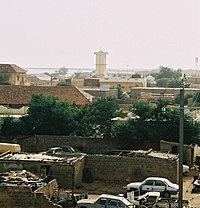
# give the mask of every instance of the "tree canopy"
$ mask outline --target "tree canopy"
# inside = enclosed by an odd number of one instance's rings
[[[141,78],[142,77],[141,74],[135,73],[137,74],[134,74],[130,77],[133,78]]]
[[[8,136],[37,134],[56,135],[68,135],[94,137],[111,138],[117,139],[119,141],[125,146],[134,148],[134,145],[138,144],[150,143],[159,145],[160,140],[178,142],[179,138],[179,109],[170,106],[168,101],[162,100],[151,103],[140,102],[136,103],[132,106],[132,113],[134,116],[123,122],[114,122],[113,118],[123,116],[117,101],[112,98],[99,99],[95,102],[78,108],[75,103],[73,105],[69,105],[67,101],[61,101],[54,97],[46,97],[42,95],[34,94],[30,103],[27,115],[17,119],[10,117],[6,117],[1,127],[1,135]],[[188,144],[193,143],[200,144],[199,136],[200,128],[199,123],[191,118],[188,113],[184,115],[184,143]]]
[[[111,137],[113,133],[112,128],[112,118],[120,114],[119,108],[119,104],[115,100],[111,98],[99,99],[95,102],[89,105],[78,108],[75,103],[73,105],[69,105],[67,101],[61,101],[54,97],[46,97],[42,95],[36,94],[32,96],[32,98],[28,110],[27,115],[20,118],[17,124],[13,118],[5,119],[2,125],[2,131],[3,135],[8,135],[9,131],[8,128],[13,128],[10,131],[10,135],[14,135],[18,133],[23,134],[35,134],[58,135],[69,135],[86,136],[90,136]],[[21,132],[17,131],[19,125],[23,126]]]
[[[176,88],[183,87],[183,85],[184,84],[184,87],[189,87],[189,83],[183,83],[182,75],[183,73],[181,69],[175,70],[172,69],[168,67],[165,67],[161,66],[158,73],[151,73],[151,74],[155,79],[155,80],[157,83],[157,87],[165,87]]]
[[[4,74],[0,73],[0,85],[10,85],[10,84],[6,78],[5,78]]]
[[[64,135],[68,135],[72,133],[73,131],[73,116],[71,112],[71,110],[67,102],[68,101],[61,102],[63,101],[60,101],[56,98],[51,96],[47,97],[40,95],[34,94],[36,95],[33,95],[32,99],[29,105],[28,114],[27,116],[22,117],[22,121],[26,124],[28,130],[32,133],[37,134],[41,134]]]
[[[128,120],[126,124],[118,125],[116,137],[123,139],[124,143],[130,145],[132,139],[132,144],[140,142],[151,141],[151,143],[157,143],[158,146],[161,139],[162,140],[177,142],[179,141],[179,109],[170,108],[168,105],[168,101],[162,101],[164,100],[153,103],[148,103],[140,102],[133,105],[132,111],[136,118]],[[200,127],[198,122],[193,120],[189,115],[184,115],[184,143],[188,144],[195,143],[200,143],[199,138]]]
[[[64,67],[61,68],[55,71],[55,74],[61,75],[65,76],[68,72],[68,68]]]

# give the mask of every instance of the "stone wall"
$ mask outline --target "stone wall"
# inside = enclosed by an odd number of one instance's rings
[[[63,208],[59,205],[54,204],[42,193],[33,193],[29,187],[27,186],[19,186],[21,185],[15,186],[10,186],[6,185],[8,186],[0,186],[0,206],[3,208],[33,208],[31,207],[38,208]]]
[[[172,160],[160,158],[150,157],[141,157],[133,156],[135,157],[119,156],[93,155],[89,155],[86,159],[86,164],[85,168],[87,168],[92,175],[94,180],[123,181],[141,181],[147,177],[154,176],[165,177],[173,182],[177,182],[178,177],[177,173],[178,173],[178,160]]]

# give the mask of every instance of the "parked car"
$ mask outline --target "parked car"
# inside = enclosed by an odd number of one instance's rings
[[[122,196],[118,196],[106,194],[101,194],[96,200],[90,199],[82,199],[78,201],[77,202],[77,206],[76,208],[110,208],[133,208],[134,206],[133,204],[124,197]]]
[[[49,151],[43,152],[43,154],[54,155],[70,155],[68,154],[72,155],[70,154],[77,155],[87,155],[84,153],[76,152],[73,147],[69,146],[62,146],[58,147],[53,147],[48,150]]]
[[[179,190],[179,186],[178,185],[171,182],[168,179],[159,177],[149,177],[142,182],[135,182],[127,184],[127,191],[134,191],[136,194],[141,195],[147,192],[159,192],[161,193],[161,197],[168,198],[172,197],[171,196],[171,195],[175,195],[177,194]]]

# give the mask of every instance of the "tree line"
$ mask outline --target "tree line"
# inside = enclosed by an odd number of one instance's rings
[[[95,102],[78,108],[74,102],[71,106],[67,101],[61,101],[54,97],[49,96],[47,97],[36,93],[29,104],[27,114],[17,119],[9,115],[6,117],[1,119],[1,136],[8,136],[31,135],[58,135],[92,137],[99,137],[104,138],[117,139],[125,146],[134,146],[134,144],[146,142],[157,143],[162,140],[178,142],[179,136],[179,108],[170,108],[169,101],[161,100],[151,103],[139,102],[133,104],[131,109],[132,117],[127,118],[126,115],[121,111],[119,102],[116,99],[110,98],[99,99]],[[200,128],[199,122],[196,121],[187,114],[184,117],[184,143],[188,144],[195,143],[200,144],[199,136]],[[114,121],[116,117],[126,118],[128,119],[121,121]]]

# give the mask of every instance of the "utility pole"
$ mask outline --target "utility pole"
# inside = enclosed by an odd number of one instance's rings
[[[180,89],[180,110],[179,127],[179,187],[178,204],[178,208],[182,208],[183,194],[183,147],[184,129],[184,84],[182,89]]]

